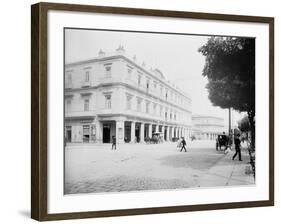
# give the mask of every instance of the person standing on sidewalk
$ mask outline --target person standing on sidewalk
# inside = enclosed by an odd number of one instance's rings
[[[185,145],[186,147],[186,142],[183,136],[182,139],[181,144],[182,146],[180,151],[181,153],[184,148],[185,152],[187,152],[186,148]]]
[[[235,148],[235,153],[233,157],[232,158],[233,161],[238,154],[239,160],[240,161],[242,161],[241,156],[241,148],[240,144],[241,144],[240,138],[240,134],[237,134],[237,135],[234,140]]]
[[[116,151],[116,137],[114,136],[112,136],[112,150],[115,149]]]

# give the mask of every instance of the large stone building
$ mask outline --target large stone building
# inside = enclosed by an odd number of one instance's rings
[[[192,115],[193,130],[192,131],[195,138],[195,139],[200,140],[215,140],[218,134],[222,134],[225,130],[224,121],[224,119],[219,117],[204,115]]]
[[[126,52],[122,46],[119,46],[115,52],[109,54],[100,50],[97,57],[92,59],[68,64],[65,65],[65,136],[66,142],[93,143],[108,143],[112,141],[112,136],[116,136],[117,143],[130,142],[143,142],[146,137],[151,137],[153,132],[158,132],[162,133],[164,140],[168,141],[175,137],[190,137],[192,125],[191,122],[191,99],[174,85],[169,82],[161,71],[157,69],[148,69],[144,63],[138,63],[136,57],[130,58],[126,56]]]

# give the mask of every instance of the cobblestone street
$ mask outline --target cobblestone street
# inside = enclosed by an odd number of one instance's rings
[[[250,174],[245,174],[246,167],[249,165],[246,151],[242,150],[242,155],[243,161],[232,161],[231,158],[235,151],[226,154],[216,151],[214,142],[195,141],[188,143],[187,152],[180,152],[175,143],[153,144],[126,144],[118,145],[116,151],[111,151],[111,144],[95,145],[75,145],[67,146],[65,154],[65,193],[69,194],[78,193],[134,191],[145,190],[171,189],[226,186],[254,184],[254,177]]]

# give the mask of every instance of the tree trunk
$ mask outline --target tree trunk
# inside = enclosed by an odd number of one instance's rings
[[[251,148],[254,152],[255,150],[255,111],[248,111],[248,117],[250,125],[251,141]]]

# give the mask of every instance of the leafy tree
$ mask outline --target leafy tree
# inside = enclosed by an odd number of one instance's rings
[[[205,56],[205,64],[202,75],[208,78],[208,83],[206,87],[209,93],[209,98],[213,105],[223,108],[232,108],[241,112],[247,112],[250,124],[251,135],[253,139],[252,144],[252,148],[255,148],[254,142],[255,130],[255,50],[255,38],[218,37],[211,37],[198,51]]]
[[[244,132],[248,132],[250,130],[250,126],[248,117],[246,116],[242,118],[238,123],[238,127],[240,131]]]

